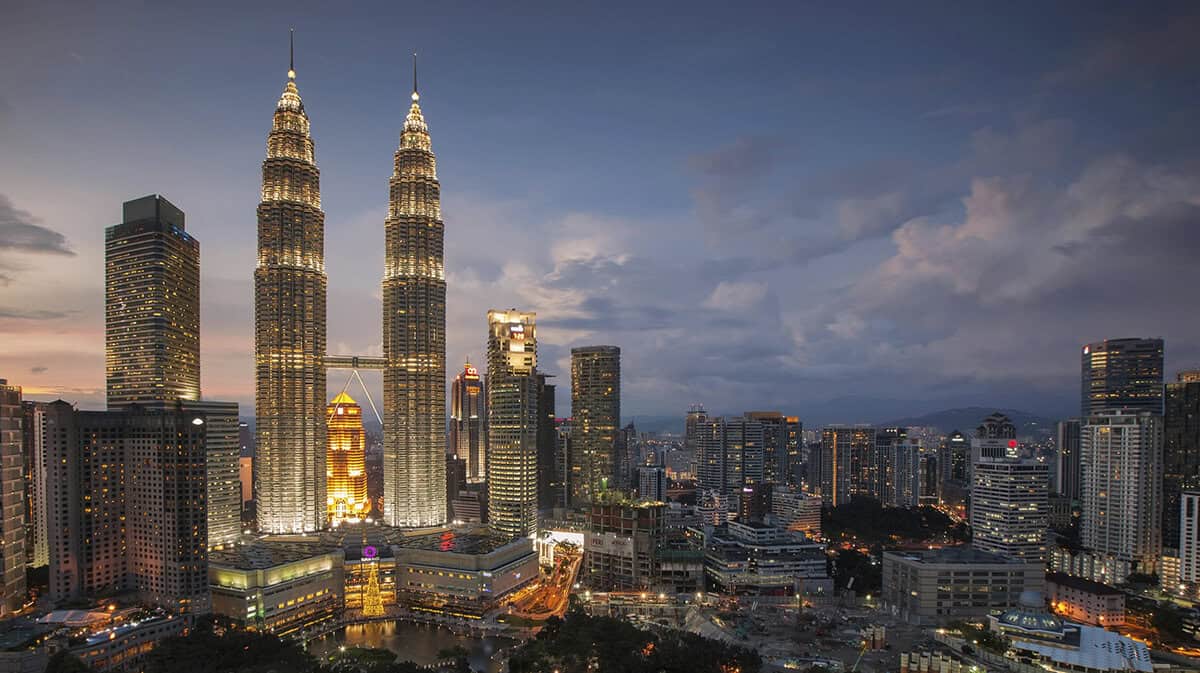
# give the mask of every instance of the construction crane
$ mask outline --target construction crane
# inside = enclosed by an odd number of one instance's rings
[[[848,673],[856,673],[857,670],[865,654],[869,647],[869,641],[864,640],[858,656],[852,667]]]

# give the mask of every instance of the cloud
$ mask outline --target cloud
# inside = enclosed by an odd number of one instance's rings
[[[963,200],[963,216],[947,221],[916,217],[891,234],[895,252],[823,308],[824,318],[805,331],[809,358],[855,362],[848,354],[858,354],[858,375],[877,368],[921,388],[954,385],[968,390],[994,384],[1026,387],[1031,391],[1055,389],[1078,374],[1074,353],[1080,343],[1106,337],[1172,335],[1167,348],[1183,361],[1200,353],[1184,336],[1200,334],[1200,317],[1186,309],[1194,301],[1192,290],[1200,280],[1200,269],[1193,263],[1200,251],[1200,173],[1185,167],[1150,164],[1117,154],[1093,159],[1062,188],[1049,187],[1024,175],[975,178]]]
[[[1200,56],[1200,42],[1196,38],[1200,31],[1200,14],[1194,13],[1189,15],[1164,17],[1162,23],[1141,29],[1128,29],[1124,26],[1119,30],[1089,43],[1060,67],[1042,77],[1045,84],[1053,86],[1068,86],[1094,84],[1110,84],[1112,79],[1122,77],[1139,77],[1146,81],[1154,74],[1167,70],[1193,70]]]
[[[55,320],[67,317],[71,313],[63,311],[28,309],[0,307],[0,319],[6,319],[40,321]]]
[[[41,374],[46,372],[50,369],[45,366],[35,366],[30,368],[30,372],[33,374]]]
[[[75,252],[70,249],[66,237],[60,233],[40,225],[36,217],[26,211],[16,208],[8,197],[0,193],[0,252],[25,252],[74,256]]]

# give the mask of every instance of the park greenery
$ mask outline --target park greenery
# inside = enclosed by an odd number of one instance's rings
[[[545,673],[553,670],[562,673],[757,673],[761,668],[761,657],[751,649],[723,643],[686,632],[670,631],[655,633],[644,631],[620,619],[590,616],[578,610],[572,610],[562,619],[556,617],[548,620],[545,628],[533,639],[520,646],[509,659],[510,673]]]
[[[957,523],[941,511],[927,506],[914,509],[884,507],[875,499],[862,496],[853,496],[848,503],[825,509],[822,516],[822,529],[824,536],[836,545],[841,542],[855,543],[868,546],[909,543],[944,542],[952,543],[965,542],[970,535],[965,524]]]

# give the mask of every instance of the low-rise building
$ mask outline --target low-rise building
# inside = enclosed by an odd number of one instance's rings
[[[222,615],[246,626],[279,633],[286,633],[336,617],[344,607],[344,555],[343,550],[312,543],[257,541],[253,543],[210,553],[209,574],[214,614]]]
[[[745,523],[733,521],[705,535],[705,569],[709,590],[734,595],[768,595],[781,596],[799,593],[832,593],[832,585],[829,579],[827,558],[824,545],[812,541],[800,534],[779,527],[753,522]]]
[[[1113,554],[1075,547],[1060,546],[1051,547],[1050,556],[1050,570],[1056,572],[1083,578],[1109,585],[1121,584],[1137,568],[1133,562]]]
[[[1154,667],[1151,661],[1149,648],[1144,644],[1099,627],[1064,622],[1056,616],[1045,612],[1040,592],[1030,591],[1021,595],[1018,607],[989,617],[989,629],[1009,640],[1010,671],[1028,670],[1017,666],[1017,662],[1027,662],[1040,670],[1056,673],[1152,673]]]
[[[530,538],[509,539],[483,530],[446,529],[435,533],[404,537],[392,545],[395,562],[395,583],[398,601],[410,609],[470,619],[478,619],[495,606],[497,600],[539,578],[538,556]]]
[[[1046,577],[1046,593],[1054,612],[1077,622],[1105,627],[1119,626],[1125,624],[1125,596],[1123,592],[1112,587],[1089,580],[1060,573],[1049,573]]]
[[[1016,559],[964,546],[922,551],[890,551],[883,554],[882,596],[884,603],[905,619],[918,624],[940,623],[965,618],[976,619],[984,617],[994,610],[1003,610],[1016,606],[1022,591],[1040,591],[1044,584],[1043,564]]]
[[[141,670],[135,665],[163,639],[185,634],[188,625],[186,618],[161,612],[154,615],[95,632],[85,637],[82,643],[70,646],[69,651],[91,669],[98,672],[121,670]]]
[[[792,531],[800,532],[813,539],[821,539],[821,516],[822,500],[821,496],[807,494],[797,489],[777,488],[771,492],[771,513],[776,523]]]

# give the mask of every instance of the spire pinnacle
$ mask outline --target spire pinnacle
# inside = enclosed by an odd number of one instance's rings
[[[417,73],[417,52],[413,51],[413,86],[412,99],[414,102],[419,101]]]
[[[294,57],[294,27],[290,29],[289,54],[289,65],[288,76],[289,80],[295,80]]]

